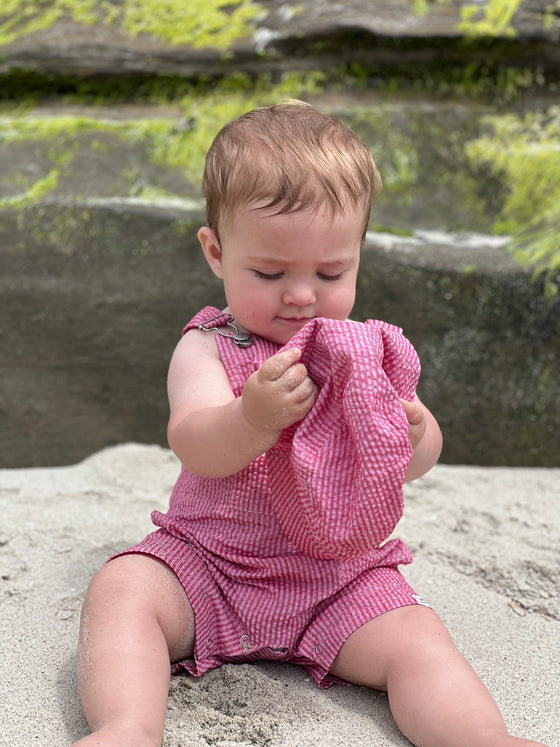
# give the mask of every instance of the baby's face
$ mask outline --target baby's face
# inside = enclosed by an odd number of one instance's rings
[[[276,215],[269,209],[259,210],[251,207],[238,213],[224,228],[221,238],[221,261],[212,269],[223,280],[229,311],[243,328],[283,345],[313,317],[322,317],[343,320],[347,318],[354,304],[356,281],[360,257],[363,210],[358,208],[334,215],[325,207],[315,211],[305,211]]]

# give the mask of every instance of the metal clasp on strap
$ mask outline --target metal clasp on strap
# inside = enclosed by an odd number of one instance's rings
[[[198,329],[202,331],[216,331],[220,336],[232,339],[237,346],[242,348],[246,348],[252,345],[253,339],[251,335],[247,333],[240,332],[238,326],[234,323],[234,319],[232,315],[226,312],[224,312],[204,322],[198,326]],[[227,317],[226,326],[233,328],[233,333],[226,332],[223,327],[213,326],[207,326],[222,317]]]

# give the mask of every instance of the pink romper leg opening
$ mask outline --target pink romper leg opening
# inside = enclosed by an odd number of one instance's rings
[[[300,663],[307,669],[321,690],[335,683],[339,684],[345,681],[328,674],[334,661],[345,641],[360,627],[381,614],[405,606],[420,604],[427,605],[413,590],[396,567],[388,567],[374,568],[366,572],[334,599],[318,607],[314,620],[305,632],[298,650],[308,662],[294,659],[294,663]]]

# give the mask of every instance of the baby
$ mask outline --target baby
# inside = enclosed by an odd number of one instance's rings
[[[223,281],[227,309],[204,308],[186,326],[169,367],[169,444],[183,465],[166,514],[154,512],[155,533],[101,567],[92,580],[83,606],[79,662],[80,694],[92,733],[78,744],[144,747],[162,744],[171,665],[197,676],[225,662],[287,661],[304,666],[321,688],[342,680],[387,691],[393,716],[406,737],[421,747],[508,747],[539,744],[510,736],[493,698],[453,643],[440,619],[407,584],[397,566],[412,559],[400,540],[386,540],[402,514],[402,483],[427,473],[441,453],[441,434],[435,419],[414,393],[419,370],[415,352],[398,329],[382,322],[358,323],[347,321],[354,304],[359,262],[373,200],[382,182],[367,147],[348,127],[297,101],[252,111],[222,128],[207,155],[204,182],[208,224],[197,233],[210,269]]]

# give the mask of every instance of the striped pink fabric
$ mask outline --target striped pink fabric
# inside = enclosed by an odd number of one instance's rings
[[[160,528],[127,553],[147,553],[167,563],[178,576],[194,609],[196,624],[195,658],[180,665],[196,676],[226,661],[277,660],[303,664],[322,688],[336,681],[327,674],[343,642],[357,627],[387,610],[419,602],[396,567],[412,560],[406,544],[395,538],[384,542],[402,513],[402,482],[411,451],[407,436],[407,423],[398,397],[412,398],[419,371],[418,359],[412,347],[397,328],[379,321],[365,324],[314,320],[289,343],[302,347],[304,361],[321,391],[316,403],[302,423],[287,430],[278,444],[243,470],[226,478],[212,479],[195,476],[183,468],[172,493],[168,513],[153,511],[152,520]],[[249,348],[238,348],[231,339],[215,336],[234,396],[240,396],[247,377],[281,347],[257,336]],[[218,309],[206,307],[185,327],[185,332],[220,314]],[[211,325],[226,325],[227,316]]]
[[[301,551],[313,557],[346,560],[359,556],[380,545],[394,529],[403,512],[403,481],[413,451],[408,436],[408,423],[398,397],[412,399],[420,371],[419,361],[415,350],[398,329],[382,322],[356,323],[325,319],[315,319],[306,325],[285,347],[299,347],[310,376],[320,389],[317,401],[305,419],[295,428],[287,429],[267,458],[269,483],[274,500],[276,514],[285,532]]]

